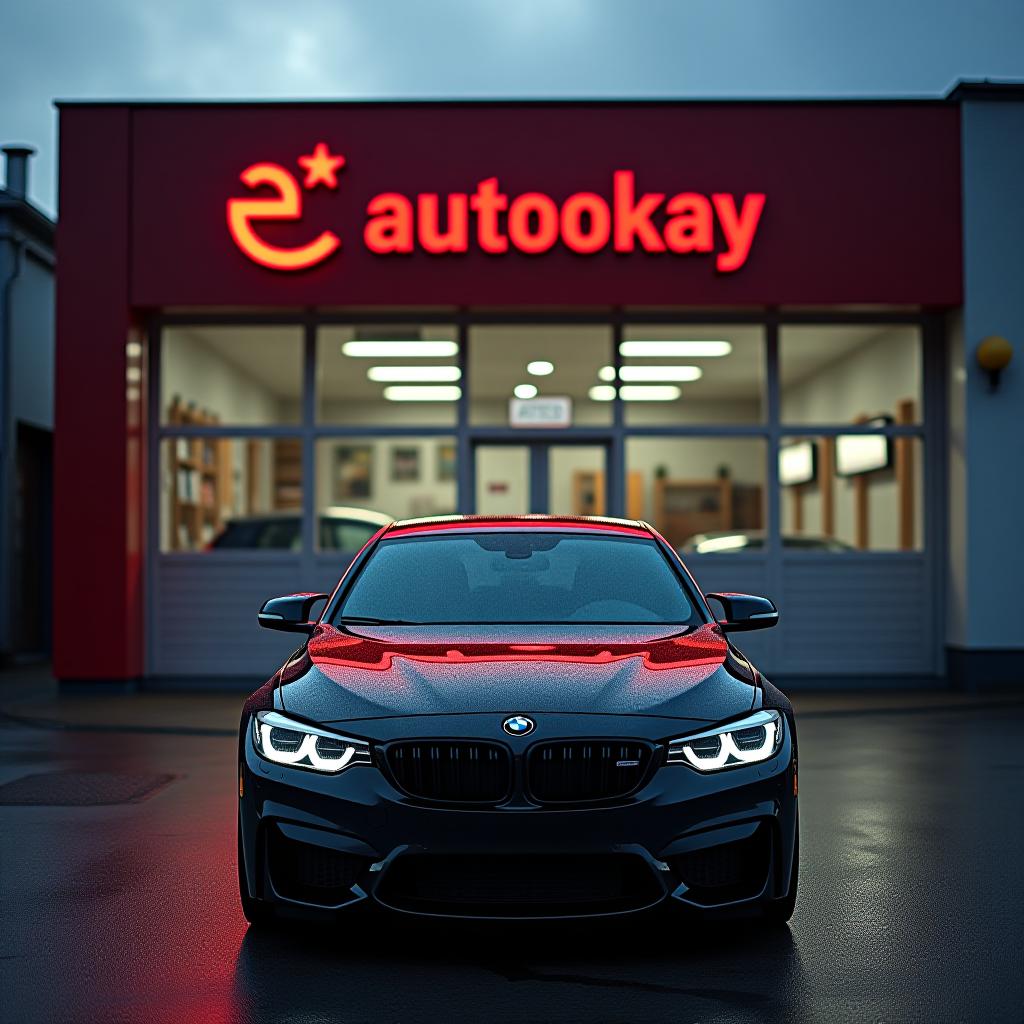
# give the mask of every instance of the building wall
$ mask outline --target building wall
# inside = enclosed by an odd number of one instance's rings
[[[3,421],[0,442],[0,658],[19,653],[41,654],[49,643],[50,601],[50,517],[51,513],[49,444],[47,434],[35,433],[31,443],[23,437],[18,424],[52,432],[54,411],[54,281],[50,250],[52,227],[25,202],[0,192],[6,208],[0,212],[0,323],[6,328],[6,352],[0,351],[0,417]]]
[[[342,305],[384,306],[576,307],[599,301],[607,306],[821,307],[872,303],[954,305],[960,301],[958,110],[944,104],[608,105],[501,105],[445,104],[147,107],[82,105],[61,110],[61,218],[56,462],[58,507],[76,510],[57,519],[56,674],[63,679],[132,679],[143,671],[144,520],[157,512],[146,508],[146,429],[126,381],[131,365],[126,344],[137,329],[136,313],[159,308],[335,308]],[[384,260],[359,244],[368,199],[383,177],[399,192],[464,190],[475,175],[496,174],[510,188],[534,187],[561,197],[580,189],[608,190],[615,167],[605,141],[616,137],[645,189],[721,188],[770,195],[763,230],[741,274],[715,274],[711,256],[653,257],[606,252],[585,260],[561,247],[542,259],[513,252],[499,262],[480,250],[446,260],[421,252]],[[224,200],[240,195],[241,168],[266,154],[299,155],[296,139],[320,137],[326,119],[344,129],[349,172],[344,189],[310,198],[308,227],[329,226],[345,239],[344,255],[300,275],[274,277],[242,258],[224,225]],[[412,143],[440,132],[463,144],[440,151]],[[200,167],[179,145],[184,132],[206,155]],[[875,211],[871,233],[862,231],[866,205]],[[80,500],[88,492],[105,495],[103,503]],[[195,631],[182,630],[183,644],[192,645]],[[679,472],[698,469],[692,457]]]
[[[1020,543],[1024,493],[1024,276],[1024,202],[1020,191],[1024,176],[1024,102],[966,98],[962,105],[963,214],[965,295],[963,320],[962,381],[965,431],[962,454],[962,492],[966,500],[964,521],[955,525],[965,531],[966,570],[954,578],[964,619],[955,642],[970,650],[1007,650],[1024,652],[1024,634],[1020,611],[1021,580],[1024,575],[1024,544]],[[995,333],[1009,338],[1016,353],[996,392],[990,390],[988,378],[975,363],[975,351],[980,340]],[[954,448],[953,487],[959,485],[961,453]],[[1022,660],[1017,657],[1012,673],[1020,684]]]
[[[948,494],[948,552],[946,590],[946,643],[963,648],[968,642],[968,606],[967,495],[968,473],[967,452],[966,389],[967,375],[965,356],[963,310],[959,310],[947,317],[947,378],[946,382],[948,457],[947,472]]]
[[[11,397],[13,419],[48,430],[53,430],[54,406],[54,307],[55,287],[53,269],[28,252],[22,263],[12,302],[12,336],[14,340],[11,353],[12,386]]]

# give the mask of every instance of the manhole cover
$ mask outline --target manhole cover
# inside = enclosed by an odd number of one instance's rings
[[[87,773],[73,772],[51,772],[26,776],[0,786],[0,805],[51,806],[92,806],[137,803],[146,799],[175,778],[174,774],[125,774],[98,772]]]

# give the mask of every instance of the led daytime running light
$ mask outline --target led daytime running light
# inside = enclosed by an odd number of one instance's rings
[[[263,758],[274,763],[327,773],[335,774],[353,766],[372,763],[369,746],[365,741],[357,740],[295,721],[277,712],[263,711],[256,714],[253,719],[253,741],[257,751]],[[294,749],[282,749],[274,745],[273,736],[275,731],[301,734],[301,738]],[[340,756],[324,756],[318,749],[318,741],[323,738],[338,744]]]
[[[723,768],[766,761],[777,753],[782,739],[781,717],[777,711],[758,711],[744,719],[715,729],[669,741],[668,764],[687,764],[703,772],[717,771]],[[735,741],[734,734],[759,727],[765,730],[764,740],[757,748],[743,750]],[[701,757],[693,746],[699,739],[719,739],[719,749],[714,755]]]

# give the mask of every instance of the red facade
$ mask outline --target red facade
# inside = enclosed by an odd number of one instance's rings
[[[58,288],[56,487],[55,671],[60,678],[132,678],[143,669],[145,387],[127,387],[129,365],[148,312],[165,306],[270,308],[333,307],[709,307],[876,304],[948,307],[961,304],[959,114],[954,104],[399,103],[389,104],[70,106],[62,108]],[[281,199],[275,185],[242,183],[242,173],[261,163],[281,167],[297,186],[298,213],[247,221],[259,240],[278,249],[297,249],[328,233],[341,242],[306,269],[272,270],[244,254],[228,226],[229,199]],[[380,210],[403,209],[403,199],[416,219],[412,244],[387,245],[368,225]],[[336,158],[336,185],[299,162],[321,144]],[[730,228],[746,215],[749,247],[730,261]],[[485,224],[487,195],[503,196],[489,225],[513,240],[500,252]],[[436,207],[441,214],[425,228],[421,220]],[[467,210],[464,236],[457,220]]]

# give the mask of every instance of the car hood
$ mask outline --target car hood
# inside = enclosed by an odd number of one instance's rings
[[[649,715],[716,721],[750,709],[756,691],[751,667],[736,655],[718,628],[710,624],[683,633],[665,634],[666,627],[629,627],[631,636],[602,627],[537,629],[488,627],[486,640],[470,631],[442,637],[438,629],[365,629],[341,631],[331,626],[318,626],[305,649],[281,669],[279,697],[283,708],[308,719],[324,723],[409,715],[540,712]]]

